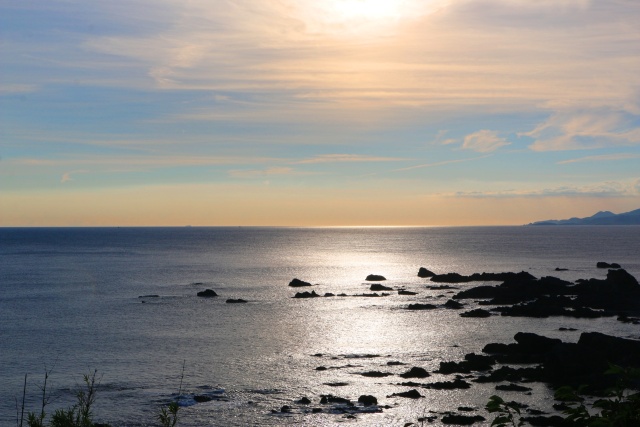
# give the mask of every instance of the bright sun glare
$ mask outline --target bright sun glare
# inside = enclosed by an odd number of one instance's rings
[[[305,21],[314,29],[314,23],[320,24],[321,31],[357,33],[377,31],[393,27],[405,20],[416,19],[433,11],[437,5],[445,0],[325,0],[320,2],[305,0],[306,17]]]
[[[337,14],[347,20],[354,20],[363,19],[367,20],[394,19],[398,17],[400,2],[396,2],[387,0],[332,0],[333,8]]]

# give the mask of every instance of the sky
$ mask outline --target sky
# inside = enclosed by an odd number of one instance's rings
[[[0,0],[0,226],[417,226],[518,225],[539,220],[589,216],[602,209],[620,213],[640,207],[640,0],[113,0],[106,2],[79,0]]]

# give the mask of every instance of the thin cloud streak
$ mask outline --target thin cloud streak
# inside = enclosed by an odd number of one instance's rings
[[[451,160],[444,161],[425,164],[396,169],[389,172],[398,172],[424,168],[442,166],[449,164],[468,162],[490,157],[492,155],[488,154],[481,156],[472,158]]]
[[[557,197],[601,197],[605,198],[612,197],[638,197],[640,194],[640,178],[628,181],[614,181],[597,183],[581,186],[569,185],[550,188],[538,189],[534,189],[495,191],[473,191],[457,192],[448,194],[449,197],[472,198],[534,198]]]
[[[349,163],[372,162],[389,162],[406,161],[406,158],[388,157],[382,157],[352,154],[327,154],[325,155],[319,155],[315,157],[294,162],[297,164],[310,164],[333,163]]]
[[[619,161],[624,160],[635,159],[640,158],[640,154],[634,153],[620,153],[618,154],[611,154],[603,155],[589,156],[573,159],[566,160],[557,162],[557,164],[567,164],[589,162],[612,161]]]

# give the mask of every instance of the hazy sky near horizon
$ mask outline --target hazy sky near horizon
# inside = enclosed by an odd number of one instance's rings
[[[622,212],[640,208],[640,0],[196,0],[28,1],[0,0],[0,226],[41,225],[470,225],[519,224],[543,219],[590,215],[601,209]]]

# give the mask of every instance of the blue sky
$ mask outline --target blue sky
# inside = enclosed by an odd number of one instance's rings
[[[0,1],[0,225],[464,225],[521,224],[541,219],[591,215],[598,210],[629,211],[640,206],[640,2],[633,0],[359,0],[195,1],[143,0],[98,2],[54,1]]]

